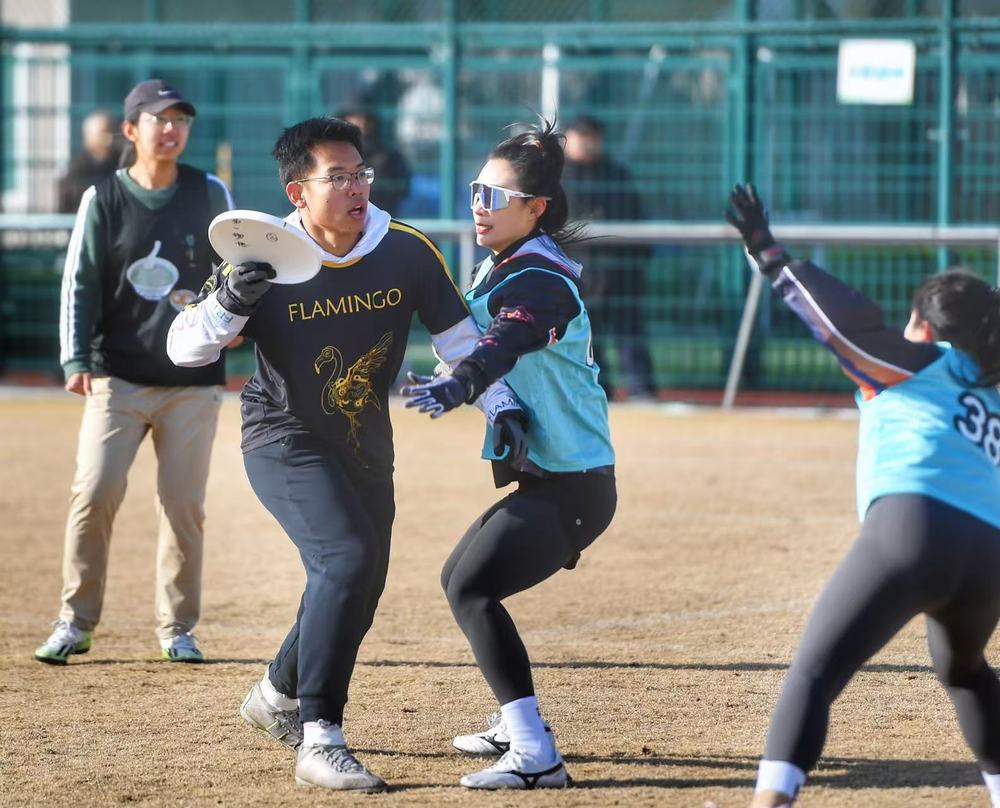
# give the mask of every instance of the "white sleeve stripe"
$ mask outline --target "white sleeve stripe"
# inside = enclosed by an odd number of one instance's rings
[[[229,189],[223,181],[218,176],[211,173],[205,173],[208,181],[213,182],[220,186],[223,190],[228,208],[231,210],[235,208],[234,201]]]
[[[784,267],[780,274],[791,280],[804,299],[809,305],[817,317],[826,327],[830,335],[837,337],[845,346],[858,356],[876,365],[900,374],[906,377],[912,376],[912,371],[885,361],[868,353],[844,336],[829,319],[806,289],[788,267]]]
[[[83,194],[69,242],[64,267],[60,300],[60,365],[72,359],[74,348],[74,339],[76,328],[76,310],[77,274],[81,266],[86,221],[90,206],[96,195],[96,187],[90,186]]]

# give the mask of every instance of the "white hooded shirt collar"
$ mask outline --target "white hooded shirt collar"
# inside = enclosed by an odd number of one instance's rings
[[[320,251],[323,264],[330,266],[340,266],[351,263],[363,257],[371,252],[377,247],[388,231],[391,215],[369,202],[367,207],[364,227],[361,238],[352,250],[344,256],[338,256],[328,252],[317,243],[317,247]],[[308,234],[304,227],[298,210],[294,210],[283,219],[288,223]]]

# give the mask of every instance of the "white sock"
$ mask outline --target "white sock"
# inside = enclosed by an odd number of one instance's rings
[[[551,734],[546,732],[540,713],[536,696],[530,696],[513,701],[501,706],[501,712],[510,740],[511,749],[530,754],[542,763],[555,760],[555,749]]]
[[[989,791],[993,808],[1000,808],[1000,774],[990,774],[982,772],[983,778]]]
[[[755,793],[770,790],[785,794],[794,799],[806,779],[806,774],[798,767],[790,763],[782,761],[761,760],[759,765]]]
[[[269,665],[260,683],[262,693],[266,701],[274,708],[280,710],[293,710],[298,708],[298,700],[291,698],[280,692],[274,687],[269,678]]]
[[[303,723],[303,746],[313,746],[317,745],[332,746],[346,746],[346,740],[340,725],[322,719]]]

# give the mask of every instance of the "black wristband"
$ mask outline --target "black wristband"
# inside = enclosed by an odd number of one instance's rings
[[[466,389],[466,396],[465,403],[470,404],[474,403],[486,388],[487,382],[485,374],[478,366],[471,362],[464,360],[453,371],[452,376],[462,382]]]
[[[216,293],[219,304],[225,309],[234,315],[243,316],[250,316],[253,312],[256,306],[248,306],[242,303],[230,293],[224,279],[222,284]]]
[[[764,274],[772,278],[792,259],[780,242],[775,242],[755,255],[759,270]]]

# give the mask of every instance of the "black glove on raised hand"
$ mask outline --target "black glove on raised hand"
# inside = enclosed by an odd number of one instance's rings
[[[515,409],[506,409],[497,414],[493,422],[494,453],[501,456],[506,448],[508,453],[501,459],[506,460],[510,465],[519,470],[524,466],[528,456],[527,430],[528,420],[523,410]]]
[[[228,311],[239,316],[250,316],[262,297],[271,287],[271,280],[277,275],[271,264],[263,262],[247,262],[234,266],[225,277],[217,295],[218,301]]]
[[[436,418],[465,403],[471,403],[469,400],[473,393],[473,384],[463,377],[451,375],[432,376],[423,376],[408,372],[407,377],[410,384],[401,388],[400,393],[411,398],[404,405],[408,408],[417,408],[420,413],[429,413],[432,418]]]
[[[786,264],[790,258],[780,243],[776,242],[769,228],[768,214],[753,185],[742,186],[737,184],[729,196],[729,206],[725,212],[727,220],[740,232],[747,250],[756,263],[759,270],[765,274],[772,274]]]

